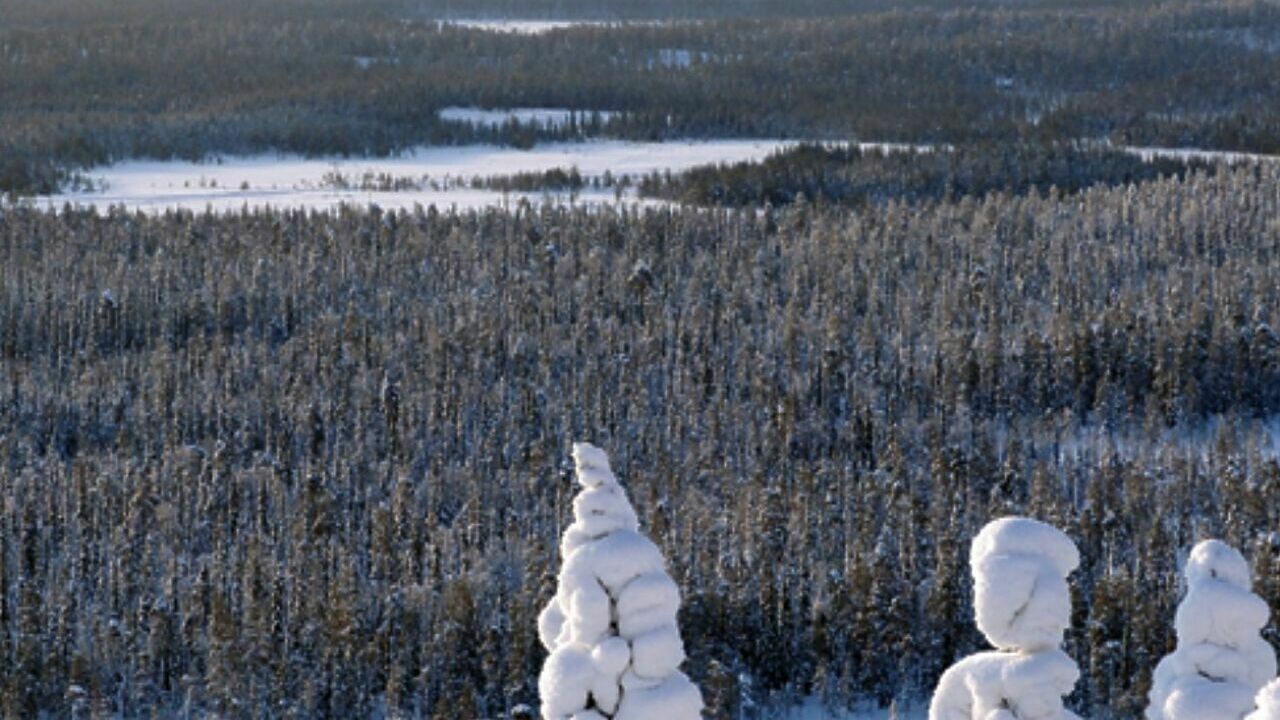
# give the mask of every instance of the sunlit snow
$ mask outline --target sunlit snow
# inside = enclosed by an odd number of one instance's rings
[[[634,179],[655,172],[679,173],[701,165],[759,160],[796,144],[793,140],[729,140],[652,143],[600,140],[587,142],[540,144],[529,150],[487,145],[419,148],[392,158],[307,158],[294,155],[264,155],[225,158],[201,163],[185,161],[129,161],[86,171],[96,188],[91,191],[69,191],[28,201],[40,207],[60,208],[65,205],[106,207],[115,206],[151,211],[179,208],[197,210],[232,211],[263,206],[311,209],[327,209],[346,204],[412,209],[416,205],[461,210],[515,205],[523,198],[535,203],[547,200],[596,204],[638,201],[633,192],[586,188],[577,195],[509,192],[465,187],[471,179],[575,168],[588,183],[607,174]],[[379,175],[412,179],[419,188],[391,191],[336,187],[326,179],[338,176],[353,179]],[[912,149],[904,144],[863,144],[864,148],[891,152]]]
[[[541,20],[475,19],[442,20],[443,25],[450,25],[477,30],[525,35],[538,35],[554,31],[578,27],[621,27],[665,24],[669,21],[629,21],[607,20]]]
[[[306,158],[294,155],[261,155],[198,163],[183,161],[128,161],[86,172],[98,189],[37,197],[32,203],[57,208],[66,205],[124,206],[131,209],[154,210],[177,208],[223,211],[262,206],[323,209],[345,204],[377,204],[385,208],[411,208],[415,205],[468,209],[515,204],[522,198],[541,202],[543,193],[513,193],[456,187],[459,180],[575,168],[588,180],[606,175],[636,178],[652,172],[680,172],[699,165],[758,160],[795,143],[777,140],[727,140],[698,142],[641,143],[617,141],[541,144],[528,151],[488,145],[419,148],[394,158]],[[377,191],[335,188],[326,183],[326,176],[362,177],[368,174],[411,178],[427,187],[404,191]],[[613,190],[583,191],[577,198],[584,203],[613,202]],[[562,195],[555,200],[571,199]]]

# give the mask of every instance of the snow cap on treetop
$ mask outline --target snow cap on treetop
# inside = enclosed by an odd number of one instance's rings
[[[1017,651],[1035,651],[1059,647],[1070,621],[1070,592],[1065,578],[1079,565],[1079,554],[1073,542],[1063,533],[1050,525],[1026,518],[1005,518],[988,523],[973,541],[970,556],[971,568],[975,584],[974,595],[975,619],[980,630],[992,645],[1002,650]]]
[[[1052,562],[1058,573],[1067,576],[1079,566],[1080,559],[1078,550],[1070,538],[1053,526],[1033,519],[1021,517],[1006,517],[987,524],[974,539],[971,547],[970,562],[975,565],[981,558],[996,555],[1033,555],[1045,558]]]
[[[588,443],[574,443],[573,448],[573,454],[578,482],[585,488],[592,488],[616,484],[616,479],[612,471],[607,454],[599,448]]]
[[[1248,590],[1252,587],[1249,568],[1243,556],[1233,548],[1218,540],[1206,540],[1196,545],[1189,556],[1185,569],[1185,575],[1189,585],[1195,585],[1205,580],[1212,579],[1220,580],[1240,589]]]

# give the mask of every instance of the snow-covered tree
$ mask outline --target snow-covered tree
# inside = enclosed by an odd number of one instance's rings
[[[1070,693],[1080,674],[1075,662],[1059,648],[1070,621],[1071,605],[1066,577],[1079,565],[1079,554],[1073,542],[1055,527],[1025,518],[1004,518],[986,525],[971,544],[970,563],[975,585],[974,608],[978,627],[997,650],[975,654],[953,665],[941,677],[930,707],[929,720],[1064,720],[1077,717],[1063,706],[1063,697]]]
[[[696,720],[703,706],[700,690],[678,669],[686,656],[676,623],[680,600],[678,588],[666,572],[660,549],[638,531],[638,520],[602,449],[579,443],[573,449],[577,479],[582,488],[574,503],[574,521],[564,533],[561,545],[562,566],[556,593],[539,618],[539,634],[550,653],[539,679],[542,717],[548,720]]]
[[[1155,671],[1146,716],[1149,720],[1240,720],[1254,708],[1256,694],[1276,676],[1276,658],[1271,646],[1259,635],[1270,614],[1267,604],[1252,592],[1249,566],[1236,550],[1218,540],[1208,540],[1198,544],[1192,551],[1185,568],[1188,591],[1176,614],[1177,649],[1160,662]]]
[[[1245,718],[1245,720],[1280,720],[1280,679],[1276,679],[1265,686],[1258,692],[1256,699],[1257,709]]]

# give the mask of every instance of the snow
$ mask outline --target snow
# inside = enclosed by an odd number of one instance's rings
[[[1280,680],[1274,680],[1260,690],[1255,699],[1257,710],[1246,717],[1246,720],[1280,720]]]
[[[1137,156],[1147,163],[1157,159],[1171,159],[1181,161],[1223,162],[1229,164],[1272,162],[1280,161],[1280,156],[1254,153],[1183,148],[1120,146],[1120,150]]]
[[[659,548],[639,532],[638,520],[602,449],[583,443],[574,445],[576,477],[582,489],[574,502],[574,522],[566,529],[561,542],[562,563],[557,592],[539,617],[539,636],[550,654],[538,681],[545,720],[580,720],[584,718],[624,720],[695,720],[703,707],[700,691],[679,669],[686,656],[676,621],[680,602],[679,591],[667,573]]]
[[[988,524],[972,542],[970,561],[975,582],[975,613],[978,627],[995,648],[1008,651],[1056,648],[1061,644],[1070,617],[1070,592],[1065,579],[1079,564],[1079,554],[1074,544],[1056,528],[1036,521],[1019,518],[1006,518]]]
[[[1270,610],[1264,601],[1252,593],[1249,569],[1244,559],[1236,550],[1218,540],[1205,540],[1192,549],[1184,571],[1189,589],[1176,614],[1175,621],[1178,643],[1176,650],[1161,660],[1155,671],[1146,716],[1149,720],[1238,720],[1254,709],[1254,696],[1276,677],[1277,667],[1274,651],[1260,634],[1270,615]]]
[[[618,21],[596,20],[561,20],[457,19],[442,21],[441,25],[448,25],[481,31],[522,35],[540,35],[555,31],[581,27],[613,27],[649,26],[667,24],[671,21]]]
[[[325,176],[334,173],[349,177],[384,174],[450,184],[449,180],[575,168],[589,181],[610,172],[615,178],[636,178],[654,172],[680,172],[704,164],[759,160],[796,143],[782,140],[731,140],[652,143],[601,140],[588,142],[539,144],[528,151],[490,145],[420,147],[396,157],[376,158],[306,157],[270,154],[224,158],[214,162],[162,161],[129,161],[90,170],[97,191],[69,191],[28,201],[42,207],[61,208],[66,202],[74,206],[122,207],[153,212],[176,208],[237,212],[244,207],[327,209],[346,204],[365,205],[373,202],[386,209],[433,205],[461,210],[512,205],[524,198],[534,203],[569,200],[569,196],[537,193],[513,193],[456,187],[395,191],[340,189],[325,185]],[[607,204],[616,200],[612,188],[597,191],[585,190],[576,197],[581,204]],[[634,194],[623,197],[635,202]]]
[[[1070,592],[1065,578],[1079,565],[1079,554],[1073,542],[1056,528],[1028,518],[1004,518],[987,524],[971,544],[970,563],[975,583],[974,604],[976,624],[997,651],[978,653],[956,663],[942,675],[930,706],[929,720],[1065,720],[1077,717],[1064,708],[1063,697],[1069,694],[1080,676],[1077,665],[1059,648],[1071,617]]]
[[[606,122],[618,114],[612,111],[595,111],[560,108],[531,108],[485,109],[470,107],[449,106],[440,110],[438,115],[441,120],[461,123],[477,127],[497,128],[513,121],[522,125],[532,125],[542,128],[560,129],[568,126],[572,118],[576,115],[584,122],[598,116],[602,122]]]

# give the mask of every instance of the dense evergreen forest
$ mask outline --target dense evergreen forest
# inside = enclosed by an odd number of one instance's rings
[[[1168,176],[1183,176],[1191,168],[1214,169],[1204,161],[1157,158],[1149,160],[1113,148],[1051,143],[1000,143],[920,150],[890,150],[843,145],[804,144],[772,155],[763,161],[704,166],[679,174],[653,174],[640,180],[640,195],[699,205],[742,207],[785,204],[800,201],[857,206],[894,200],[906,202],[986,195],[997,191],[1016,194],[1056,192],[1070,193],[1100,185],[1121,185]],[[545,179],[548,186],[554,187],[553,178]]]
[[[986,645],[972,623],[968,542],[991,518],[1020,513],[1059,526],[1080,549],[1067,651],[1084,670],[1070,705],[1096,720],[1140,717],[1156,662],[1173,648],[1180,565],[1195,541],[1217,536],[1245,553],[1263,599],[1280,613],[1280,165],[1138,158],[1125,145],[1280,152],[1280,4],[1257,0],[333,0],[0,0],[0,194],[15,199],[81,182],[84,168],[130,158],[211,160],[226,154],[387,155],[425,144],[759,137],[808,141],[760,162],[703,167],[682,175],[585,175],[570,167],[438,181],[511,192],[615,190],[619,203],[587,207],[521,202],[501,211],[245,210],[228,214],[37,208],[0,199],[0,712],[4,717],[501,718],[539,698],[537,615],[554,592],[558,540],[572,516],[574,440],[603,447],[684,597],[679,628],[711,719],[763,718],[778,704],[814,696],[831,709],[919,701],[952,662]],[[578,110],[568,123],[476,125],[441,119],[442,108]],[[345,176],[335,166],[325,187],[410,191],[434,180],[382,171]],[[514,17],[597,22],[535,34],[484,31],[457,21]],[[909,151],[860,150],[851,140],[921,144]]]
[[[628,138],[755,136],[955,143],[1024,140],[1066,142],[1078,139],[1280,152],[1277,57],[1280,46],[1280,7],[1271,2],[1234,0],[1145,2],[981,2],[960,9],[939,0],[903,3],[772,0],[698,3],[561,0],[519,4],[524,15],[538,17],[677,18],[663,23],[575,27],[535,36],[483,31],[439,22],[438,18],[509,13],[510,0],[487,3],[320,0],[128,0],[106,4],[81,0],[8,0],[0,20],[0,192],[51,192],[77,168],[131,157],[200,158],[213,154],[280,150],[310,154],[387,154],[416,144],[494,141],[523,145],[538,139],[607,135]],[[437,110],[454,105],[491,107],[540,106],[621,112],[609,123],[553,130],[514,126],[481,130],[438,119]]]
[[[1222,537],[1251,559],[1262,598],[1280,609],[1280,455],[1276,421],[1280,400],[1280,168],[1261,164],[1082,190],[871,203],[857,209],[796,203],[772,210],[523,208],[468,214],[361,210],[193,215],[0,209],[0,536],[0,704],[5,714],[170,715],[490,718],[535,698],[541,657],[534,617],[553,591],[557,540],[571,513],[570,441],[587,438],[605,447],[685,596],[680,626],[712,718],[751,717],[772,698],[816,694],[834,705],[927,695],[946,665],[984,644],[969,621],[968,539],[991,517],[1022,512],[1058,525],[1080,546],[1084,564],[1072,577],[1076,615],[1067,648],[1085,670],[1072,704],[1097,719],[1139,716],[1155,662],[1171,649],[1180,557],[1199,537]]]

